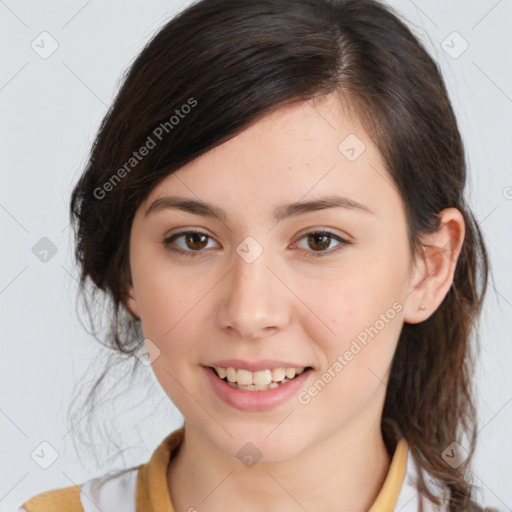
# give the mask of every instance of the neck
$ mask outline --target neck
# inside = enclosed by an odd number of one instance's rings
[[[225,512],[227,503],[230,509],[251,512],[267,509],[295,512],[301,508],[320,512],[338,510],[343,503],[343,510],[362,512],[369,510],[379,493],[390,466],[390,457],[383,439],[379,422],[369,426],[357,424],[335,432],[313,446],[284,461],[260,461],[249,468],[219,450],[198,430],[191,425],[186,425],[184,442],[168,467],[168,482],[171,500],[176,511],[206,509],[210,512]]]

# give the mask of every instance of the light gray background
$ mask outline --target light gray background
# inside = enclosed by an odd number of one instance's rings
[[[181,423],[181,418],[147,369],[151,398],[130,411],[122,412],[145,394],[131,391],[125,401],[118,401],[116,437],[123,454],[102,464],[75,451],[65,417],[72,387],[101,346],[82,328],[75,311],[76,278],[68,213],[69,193],[84,165],[93,137],[119,85],[121,75],[156,30],[189,2],[150,0],[143,2],[56,0],[0,1],[0,46],[4,49],[0,80],[2,160],[0,198],[1,245],[0,290],[1,340],[0,377],[0,511],[13,510],[26,499],[42,491],[81,483],[108,470],[144,463],[162,438]],[[512,91],[511,55],[512,41],[512,0],[430,1],[395,0],[388,2],[402,13],[441,65],[466,145],[470,169],[469,198],[490,250],[494,280],[490,282],[481,329],[482,349],[477,382],[481,431],[473,469],[486,504],[512,511],[511,460],[512,391],[511,378],[512,281],[509,263],[512,259],[511,225],[512,205],[511,141]],[[45,440],[58,451],[58,459],[47,469],[42,469],[30,455]],[[58,251],[44,263],[31,250],[44,236],[50,239]],[[53,38],[59,46],[53,54],[44,59],[31,47],[32,43],[41,52],[50,50]]]

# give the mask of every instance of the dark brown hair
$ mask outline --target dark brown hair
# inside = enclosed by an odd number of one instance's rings
[[[135,59],[98,131],[86,169],[72,192],[71,214],[76,240],[76,256],[80,270],[80,283],[93,334],[117,355],[133,361],[143,339],[139,320],[129,314],[123,304],[130,277],[128,246],[131,225],[136,209],[160,180],[282,106],[332,93],[338,94],[341,102],[352,108],[380,150],[389,173],[405,205],[411,255],[422,254],[421,235],[435,232],[439,225],[438,213],[449,206],[459,209],[465,219],[465,238],[450,290],[437,310],[424,323],[403,325],[392,367],[383,413],[382,432],[392,422],[406,438],[419,473],[418,488],[423,496],[438,504],[438,499],[427,483],[425,472],[443,485],[450,495],[450,511],[469,510],[472,498],[469,470],[476,443],[477,423],[472,387],[474,356],[472,341],[487,285],[488,259],[482,234],[464,198],[466,167],[462,140],[439,68],[402,20],[390,8],[371,0],[204,0],[191,5],[166,24]],[[459,468],[451,468],[442,457],[443,451],[455,440],[468,447],[469,456]],[[99,317],[91,312],[99,293],[104,297],[109,313],[106,324],[98,325]],[[88,394],[90,400],[109,367]],[[138,149],[144,147],[149,149],[142,158]]]

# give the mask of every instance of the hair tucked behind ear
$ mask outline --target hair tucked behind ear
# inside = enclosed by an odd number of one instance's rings
[[[129,315],[123,305],[130,280],[128,244],[134,212],[155,185],[167,175],[234,136],[265,115],[285,105],[334,92],[342,103],[356,114],[381,151],[389,173],[402,198],[406,212],[411,254],[421,254],[421,236],[436,230],[439,211],[452,206],[460,209],[466,223],[466,234],[452,286],[439,308],[423,323],[403,326],[393,363],[383,414],[383,432],[393,423],[406,437],[419,472],[419,489],[423,495],[438,504],[437,495],[428,487],[427,473],[450,491],[450,511],[468,510],[472,498],[469,470],[476,439],[476,417],[471,386],[474,354],[472,343],[487,284],[488,260],[482,235],[464,199],[466,176],[463,145],[440,71],[430,56],[397,15],[376,0],[202,0],[184,10],[157,33],[133,63],[114,102],[102,122],[84,172],[71,195],[71,215],[76,237],[76,256],[80,270],[80,282],[93,333],[122,360],[131,359],[136,370],[135,352],[143,340],[139,321]],[[192,105],[191,99],[196,103],[144,158],[126,170],[126,164],[140,147],[185,104]],[[441,454],[454,440],[467,447],[469,454],[462,466],[451,468]],[[91,310],[102,295],[107,313],[98,316]],[[105,374],[98,380],[87,400],[91,402]]]
[[[402,434],[407,440],[416,464],[430,475],[443,483],[450,491],[450,510],[472,510],[470,501],[471,485],[466,480],[477,441],[477,426],[472,384],[475,354],[471,342],[471,334],[480,311],[487,283],[487,254],[478,225],[469,211],[459,205],[459,210],[463,213],[466,226],[465,240],[457,265],[453,284],[439,308],[424,322],[417,324],[404,324],[395,355],[389,379],[383,417],[396,420]],[[456,468],[452,468],[443,457],[443,452],[455,441],[470,451],[464,463]],[[427,484],[424,471],[418,473],[418,489],[433,501],[438,503]],[[477,291],[477,282],[482,282],[482,291]]]

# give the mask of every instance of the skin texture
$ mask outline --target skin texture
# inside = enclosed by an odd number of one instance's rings
[[[141,320],[145,337],[161,351],[151,364],[161,387],[185,417],[186,441],[169,467],[168,482],[173,505],[178,512],[193,507],[200,511],[241,510],[336,510],[367,511],[379,493],[391,462],[382,438],[380,423],[389,369],[403,323],[424,322],[440,304],[452,284],[456,261],[464,239],[464,221],[458,209],[443,209],[440,231],[423,240],[435,246],[413,262],[408,245],[404,207],[375,145],[357,121],[344,112],[334,94],[282,108],[263,118],[234,138],[203,155],[160,182],[136,211],[130,238],[131,283],[126,307]],[[302,389],[306,390],[344,354],[358,335],[385,315],[387,322],[308,404],[299,403],[296,396],[269,410],[244,412],[225,404],[214,392],[201,366],[230,357],[246,360],[278,359],[314,367]],[[375,214],[341,208],[328,208],[275,222],[271,213],[279,205],[315,199],[335,193],[364,204]],[[204,201],[226,210],[225,222],[170,208],[144,215],[154,200],[168,194]],[[191,257],[171,252],[162,239],[183,229],[199,230],[212,238],[189,240],[184,235],[172,245],[195,254]],[[351,133],[366,145],[359,157],[351,162],[337,147]],[[250,235],[264,251],[249,264],[235,250]],[[260,461],[248,468],[236,457],[239,448],[251,441],[261,453]],[[343,247],[335,238],[314,240],[306,234],[327,229],[352,243]]]

